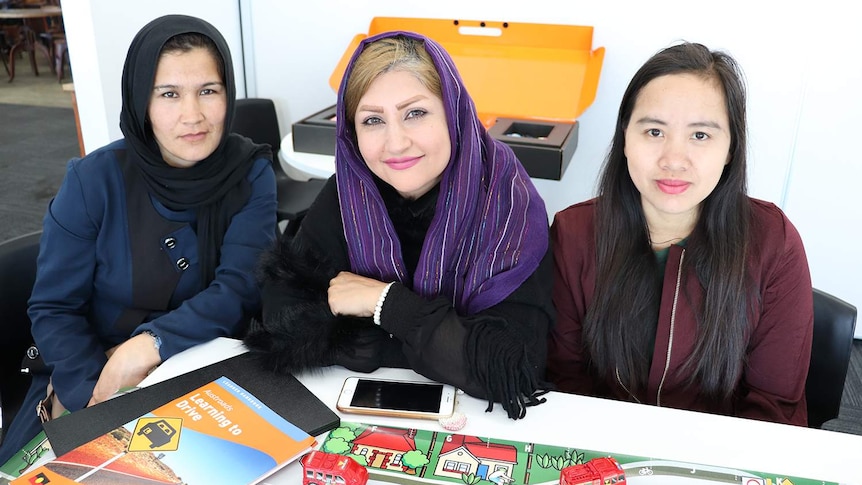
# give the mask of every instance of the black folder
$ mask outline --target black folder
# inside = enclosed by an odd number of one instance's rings
[[[95,438],[134,420],[150,411],[222,376],[228,377],[263,402],[275,412],[312,436],[316,436],[340,426],[340,419],[336,414],[292,375],[275,373],[262,368],[253,354],[245,353],[134,391],[44,423],[43,426],[54,453],[59,456]]]

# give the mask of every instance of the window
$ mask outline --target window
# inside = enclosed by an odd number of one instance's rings
[[[403,454],[399,453],[400,454],[396,454],[391,463],[393,465],[401,465],[401,461],[403,456]]]
[[[465,463],[459,462],[452,460],[446,460],[444,463],[443,471],[452,472],[458,472],[465,473],[469,472],[471,467],[469,463]]]

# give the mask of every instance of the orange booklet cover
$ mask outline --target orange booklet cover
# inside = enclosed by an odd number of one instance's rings
[[[12,484],[52,483],[57,485],[83,483],[137,484],[142,483],[165,484],[210,483],[252,484],[258,482],[299,457],[314,446],[315,439],[281,417],[244,389],[226,377],[221,377],[65,454],[14,480]]]

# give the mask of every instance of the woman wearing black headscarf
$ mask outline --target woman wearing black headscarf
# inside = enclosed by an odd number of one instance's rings
[[[146,24],[131,43],[123,70],[120,127],[125,137],[68,164],[67,176],[45,215],[36,282],[29,305],[33,336],[46,365],[46,373],[35,376],[22,410],[4,434],[0,455],[2,464],[41,429],[34,409],[42,401],[43,418],[60,415],[63,408],[74,411],[106,399],[120,388],[137,385],[153,367],[174,354],[218,336],[237,336],[261,302],[253,270],[260,253],[274,241],[276,233],[276,196],[270,149],[230,132],[236,93],[231,58],[225,39],[210,23],[189,16],[169,15]]]

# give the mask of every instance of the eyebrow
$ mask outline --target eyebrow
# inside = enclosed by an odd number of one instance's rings
[[[420,94],[406,100],[400,103],[396,104],[396,109],[400,110],[420,100],[425,99],[425,96]],[[357,108],[357,112],[362,111],[366,111],[378,113],[382,113],[384,111],[382,107],[378,106],[362,105]]]
[[[700,121],[688,124],[689,127],[704,127],[713,128],[719,130],[723,130],[722,126],[718,123],[713,121]],[[635,121],[636,124],[642,124],[649,123],[667,126],[667,123],[662,120],[656,118],[648,117],[643,117]]]
[[[396,108],[400,110],[407,106],[425,98],[425,96],[420,94],[413,97],[398,104],[396,104]]]
[[[372,112],[377,113],[382,113],[383,111],[382,107],[376,106],[362,105],[357,108],[357,112],[364,111]]]
[[[180,87],[179,85],[167,84],[161,85],[154,85],[152,90],[167,90],[172,89],[176,90]],[[211,81],[213,82],[208,82],[203,84],[198,87],[203,88],[213,86],[224,86],[224,83],[216,81]]]

